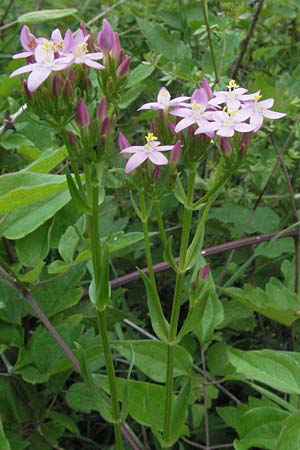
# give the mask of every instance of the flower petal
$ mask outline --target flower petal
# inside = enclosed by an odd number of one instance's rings
[[[34,70],[31,73],[28,78],[27,85],[29,91],[32,92],[36,90],[46,79],[51,73],[51,69],[50,69],[46,67],[39,67]]]
[[[33,70],[39,66],[37,63],[32,63],[34,64],[28,64],[30,65],[23,66],[17,69],[10,74],[10,77],[14,77],[14,76],[29,72],[33,71]]]
[[[165,151],[173,149],[174,146],[170,145],[167,145],[163,146],[158,146],[156,149],[160,151]]]
[[[90,67],[100,70],[106,68],[103,65],[87,57],[83,59],[82,62],[83,63]],[[75,61],[76,63],[76,60]]]
[[[269,98],[269,99],[264,100],[258,103],[258,105],[262,107],[264,109],[269,109],[273,106],[274,102],[274,99],[273,98]]]
[[[268,110],[265,110],[263,114],[264,116],[265,117],[271,119],[278,119],[283,117],[287,115],[284,113],[277,112]]]
[[[149,153],[148,157],[150,160],[152,162],[157,165],[164,165],[168,164],[168,159],[162,154],[158,151],[154,151],[154,152]]]
[[[190,117],[185,117],[187,118],[184,118],[176,125],[175,130],[176,133],[179,132],[197,122],[196,121],[194,118]]]
[[[225,137],[232,137],[234,134],[234,129],[230,127],[222,127],[222,126],[218,129],[217,134],[217,135]]]
[[[144,151],[144,146],[130,146],[126,148],[125,147],[122,151],[121,149],[121,153],[128,153],[126,154],[141,152],[139,151]]]
[[[234,129],[237,131],[242,132],[248,132],[252,131],[256,128],[254,124],[238,123],[237,123],[234,125]]]
[[[126,173],[130,173],[132,171],[140,165],[147,159],[148,155],[144,152],[138,152],[134,154],[133,154],[128,161],[125,167],[125,171]]]

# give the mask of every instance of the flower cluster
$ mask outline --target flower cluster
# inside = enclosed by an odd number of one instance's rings
[[[22,28],[20,38],[24,51],[13,56],[14,59],[25,58],[27,59],[28,64],[15,70],[10,76],[14,76],[30,72],[27,83],[28,92],[33,92],[49,77],[52,72],[62,71],[73,65],[84,65],[94,69],[101,70],[106,67],[98,61],[105,59],[108,55],[116,61],[116,66],[117,76],[122,77],[128,73],[130,64],[130,57],[126,56],[124,50],[121,48],[118,34],[114,32],[108,21],[104,19],[102,28],[98,34],[97,39],[97,43],[94,43],[92,37],[83,26],[74,34],[68,29],[63,38],[60,29],[55,29],[52,33],[50,39],[43,37],[36,38],[25,24]],[[98,51],[89,51],[94,49]]]
[[[161,111],[165,114],[178,118],[176,123],[168,117],[168,126],[171,131],[183,138],[182,131],[188,128],[188,135],[198,135],[212,139],[216,135],[220,137],[221,150],[227,155],[231,153],[231,145],[228,139],[234,136],[235,132],[244,133],[240,143],[241,154],[244,153],[249,141],[249,133],[258,131],[261,127],[265,118],[276,119],[283,118],[285,114],[269,110],[274,104],[274,99],[268,99],[261,101],[260,91],[253,94],[247,93],[247,89],[239,87],[234,80],[229,81],[226,91],[212,91],[207,81],[204,79],[200,88],[195,89],[191,97],[183,96],[172,99],[168,90],[164,86],[160,89],[156,102],[147,103],[141,106],[139,110],[151,109]],[[155,164],[167,164],[167,159],[162,155],[157,157],[158,150],[169,149],[170,145],[159,147],[160,143],[155,137],[143,146],[131,146],[127,148],[122,148],[121,153],[129,153],[133,154],[126,165],[126,173],[130,172],[148,159]]]

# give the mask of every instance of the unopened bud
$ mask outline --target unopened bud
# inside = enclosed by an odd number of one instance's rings
[[[114,38],[114,33],[112,28],[109,22],[105,19],[103,21],[102,27],[97,37],[98,44],[101,50],[106,53],[109,53],[113,46],[115,37]]]
[[[212,98],[213,95],[212,90],[208,82],[204,77],[202,81],[201,88],[203,88],[204,89],[207,95],[208,99]]]
[[[27,100],[31,101],[33,99],[33,95],[32,92],[29,91],[27,83],[27,80],[24,80],[23,82],[24,94]]]
[[[246,152],[250,139],[251,134],[249,131],[248,133],[244,133],[241,140],[240,147],[239,151],[241,156],[243,156]]]
[[[128,147],[130,147],[130,144],[126,137],[125,137],[123,133],[120,132],[118,136],[118,142],[120,150],[122,150]]]
[[[83,33],[83,34],[85,37],[89,35],[89,33],[86,28],[84,24],[81,22],[79,26],[79,27]]]
[[[180,161],[181,157],[182,149],[181,142],[182,141],[178,140],[171,151],[170,156],[170,163],[176,164]]]
[[[161,169],[160,166],[156,165],[153,170],[151,177],[154,180],[158,180],[160,176]]]
[[[108,115],[108,108],[107,103],[106,96],[103,96],[97,108],[97,115],[98,119],[102,122]]]
[[[68,141],[71,147],[75,147],[77,143],[77,137],[72,131],[68,131],[67,133],[68,139]]]
[[[110,130],[110,118],[108,117],[106,117],[103,121],[100,128],[100,135],[105,136],[107,136],[109,134]]]
[[[85,103],[83,99],[81,98],[78,103],[77,105],[75,117],[76,117],[76,121],[79,126],[79,127],[83,128],[87,126],[91,123],[91,118],[89,112]]]
[[[84,88],[85,92],[87,93],[92,90],[92,85],[90,80],[88,76],[85,76],[83,80]]]
[[[176,135],[175,128],[176,128],[176,124],[173,122],[172,121],[168,121],[168,125],[169,129],[172,134]]]
[[[152,121],[151,124],[151,129],[152,131],[155,135],[158,134],[158,126],[156,121]]]
[[[199,276],[200,280],[204,280],[203,281],[207,279],[209,275],[210,271],[210,266],[208,262],[207,264],[202,267],[199,272]]]
[[[52,89],[53,95],[58,97],[62,95],[63,88],[63,84],[62,79],[60,76],[56,75],[53,77],[52,84]]]
[[[231,155],[232,151],[232,147],[229,141],[226,137],[220,137],[220,146],[222,153],[226,156],[227,156]]]
[[[63,94],[66,98],[70,98],[69,99],[73,97],[73,89],[71,81],[69,78],[66,78],[63,89]]]
[[[76,78],[75,72],[73,68],[70,68],[68,72],[68,78],[70,79],[71,83],[74,83]]]
[[[119,52],[118,59],[120,65],[124,60],[126,56],[125,50],[122,47]]]
[[[114,41],[113,45],[111,49],[111,55],[115,60],[119,60],[119,56],[121,49],[120,41],[119,36],[117,32],[114,32]]]
[[[121,63],[118,68],[117,70],[117,74],[119,77],[123,77],[127,75],[130,69],[131,59],[130,55],[129,57],[128,55]]]

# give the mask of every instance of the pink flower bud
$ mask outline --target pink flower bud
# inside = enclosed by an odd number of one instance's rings
[[[66,78],[63,89],[63,93],[65,97],[70,99],[71,98],[73,97],[73,89],[71,81],[69,78]]]
[[[208,99],[212,98],[213,94],[210,86],[208,82],[204,77],[202,81],[201,88],[203,88],[204,89],[207,95]]]
[[[77,143],[77,137],[72,131],[68,131],[67,133],[68,137],[68,141],[71,147],[75,147]]]
[[[100,128],[100,134],[103,136],[107,136],[109,134],[110,130],[110,118],[108,117],[106,117],[103,121]]]
[[[168,121],[168,125],[169,129],[172,134],[176,135],[175,128],[176,128],[176,124],[173,122],[172,121]]]
[[[170,156],[170,163],[176,164],[180,161],[181,157],[182,149],[181,142],[182,141],[178,140],[171,151]]]
[[[33,49],[37,47],[38,43],[37,39],[35,37],[30,31],[28,27],[29,26],[24,25],[21,30],[20,36],[20,40],[22,45],[25,50],[29,51],[33,51]]]
[[[52,89],[53,95],[58,97],[62,95],[63,88],[63,84],[62,79],[60,76],[56,75],[53,77],[52,84]]]
[[[70,79],[71,83],[74,83],[76,78],[75,72],[74,69],[70,68],[68,74],[68,78]]]
[[[210,267],[209,263],[205,265],[200,269],[199,274],[199,276],[200,280],[204,280],[203,281],[207,279],[209,275],[210,271]]]
[[[101,50],[106,53],[110,52],[114,43],[114,39],[115,39],[113,30],[109,22],[105,19],[103,21],[102,27],[97,37],[98,44]]]
[[[81,98],[78,103],[77,105],[76,112],[75,116],[77,124],[79,125],[79,127],[83,128],[87,126],[91,123],[91,118],[89,112],[85,103],[83,99]]]
[[[122,47],[119,53],[118,60],[120,65],[123,62],[126,57],[126,54],[124,49]]]
[[[121,63],[119,66],[117,70],[117,74],[119,77],[123,77],[127,75],[129,71],[131,62],[131,57],[129,56],[127,56]]]
[[[158,126],[156,121],[152,121],[151,124],[151,129],[154,134],[158,134]]]
[[[242,138],[241,140],[239,152],[240,152],[240,155],[244,155],[245,154],[250,140],[251,134],[250,132],[246,132],[248,133],[244,133]]]
[[[89,33],[86,28],[84,24],[81,22],[79,26],[80,29],[82,30],[83,34],[85,37],[89,35]]]
[[[29,91],[27,84],[27,80],[24,80],[23,82],[24,94],[27,100],[31,101],[33,98],[32,92]]]
[[[220,137],[220,146],[222,153],[226,156],[227,156],[231,155],[232,151],[232,149],[231,145],[229,141],[226,137]]]
[[[114,32],[114,41],[113,45],[111,49],[111,55],[114,59],[119,60],[119,56],[121,49],[120,41],[119,36],[117,32]]]
[[[118,142],[120,150],[122,150],[128,147],[130,147],[130,144],[126,137],[125,137],[123,133],[120,132],[118,136]]]
[[[97,115],[98,119],[102,122],[108,115],[108,108],[107,103],[106,96],[103,96],[97,108]]]
[[[158,180],[160,176],[161,169],[160,166],[158,166],[158,165],[154,167],[151,177],[154,180]]]

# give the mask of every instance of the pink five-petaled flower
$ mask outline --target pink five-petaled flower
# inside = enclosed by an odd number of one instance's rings
[[[151,132],[146,135],[146,144],[143,146],[130,146],[125,148],[121,150],[121,153],[128,154],[132,154],[127,163],[125,167],[125,172],[129,173],[139,166],[148,158],[153,164],[158,165],[164,165],[168,164],[168,159],[160,152],[170,150],[173,148],[173,145],[160,146],[160,143],[157,139]]]
[[[207,126],[208,130],[217,131],[217,135],[225,137],[232,137],[235,131],[242,132],[249,132],[254,130],[255,126],[247,123],[242,123],[250,117],[251,112],[247,109],[243,109],[241,110],[231,110],[215,111],[211,116],[212,121]],[[201,129],[197,129],[194,134],[199,134],[203,132]]]
[[[211,134],[207,127],[209,126],[208,117],[210,117],[210,113],[206,112],[208,106],[209,106],[207,93],[204,88],[194,90],[191,100],[191,104],[186,106],[185,108],[177,108],[174,110],[170,111],[170,114],[184,118],[179,121],[175,128],[175,132],[179,132],[188,127],[194,124],[198,125],[200,132]]]
[[[87,42],[89,38],[89,35],[85,36],[82,30],[80,28],[76,33],[74,39],[73,37],[72,32],[69,28],[66,32],[62,46],[62,54],[66,56],[73,55],[73,63],[78,64],[84,64],[90,67],[97,69],[103,69],[105,66],[95,61],[103,58],[102,52],[88,53],[88,47]]]
[[[37,38],[31,33],[29,27],[25,25],[24,25],[21,30],[20,36],[20,40],[25,52],[23,52],[13,55],[13,59],[26,58],[33,55],[34,51],[38,44],[39,43]]]
[[[10,76],[11,77],[22,74],[27,72],[31,72],[28,78],[27,85],[29,91],[33,92],[48,78],[52,71],[58,71],[63,70],[70,66],[73,61],[73,57],[71,56],[59,58],[55,58],[55,51],[51,42],[45,40],[45,41],[37,46],[34,53],[35,58],[36,62],[19,68],[13,72]]]
[[[168,110],[169,107],[175,107],[180,106],[181,102],[183,102],[189,99],[190,97],[185,96],[181,96],[173,99],[171,101],[171,96],[169,92],[166,88],[167,87],[162,87],[159,92],[157,96],[157,102],[155,102],[147,103],[141,106],[138,110],[152,109],[155,110]]]
[[[238,84],[232,79],[227,86],[228,91],[218,91],[214,93],[215,97],[209,101],[213,105],[219,105],[225,103],[228,109],[232,110],[236,110],[240,108],[242,102],[250,100],[253,98],[253,94],[245,94],[248,90],[244,88],[240,88]]]
[[[268,110],[274,105],[274,99],[272,98],[264,100],[260,102],[257,101],[261,96],[258,95],[254,97],[254,102],[249,104],[245,109],[251,112],[250,119],[250,124],[255,126],[254,132],[258,131],[261,127],[263,122],[264,117],[271,119],[278,119],[286,116],[286,114]]]

